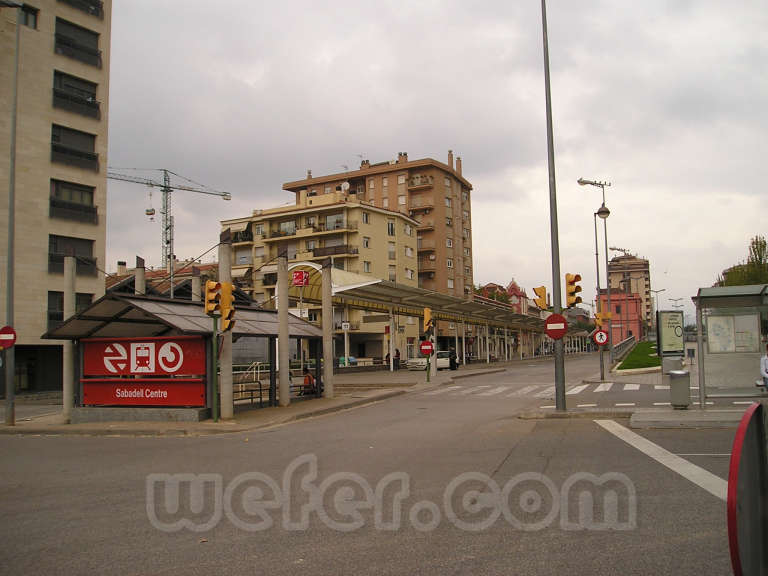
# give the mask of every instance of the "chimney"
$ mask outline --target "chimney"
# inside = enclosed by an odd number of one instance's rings
[[[456,163],[455,170],[458,175],[461,176],[462,172],[462,162],[461,157],[457,157],[456,159]]]
[[[361,162],[360,169],[366,169],[370,168],[370,161],[368,160],[362,160]]]
[[[200,269],[195,266],[192,267],[191,290],[191,295],[192,301],[197,302],[201,302],[201,280]]]
[[[452,171],[454,168],[454,160],[453,151],[449,149],[448,154],[448,164]]]
[[[308,169],[307,172],[307,179],[311,179],[312,177],[312,173],[311,169]]]
[[[124,261],[118,261],[117,264],[117,274],[118,276],[122,276],[127,275],[127,263]]]
[[[136,255],[136,262],[134,283],[135,287],[135,294],[142,295],[146,294],[146,287],[145,264],[144,259]]]
[[[408,161],[408,159],[407,152],[398,152],[398,157],[397,164],[409,162]]]

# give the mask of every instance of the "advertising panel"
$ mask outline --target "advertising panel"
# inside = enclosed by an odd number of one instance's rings
[[[684,323],[682,311],[659,311],[657,319],[658,333],[658,350],[661,356],[672,356],[684,354]]]
[[[143,376],[174,375],[198,375],[205,374],[206,362],[204,341],[202,337],[173,337],[169,338],[140,338],[83,340],[84,348],[84,358],[83,375],[88,376]]]

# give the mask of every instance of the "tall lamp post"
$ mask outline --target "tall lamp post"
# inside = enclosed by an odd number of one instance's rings
[[[611,187],[611,182],[588,180],[580,177],[576,182],[581,186],[589,185],[601,188],[602,192],[602,202],[601,206],[596,213],[603,221],[604,227],[606,274],[607,296],[607,302],[608,314],[611,315],[611,288],[608,264],[607,219],[610,215],[610,211],[605,204],[605,186]],[[608,334],[609,358],[612,366],[614,356],[613,345],[612,322],[611,317],[607,318],[608,326]]]
[[[15,59],[13,77],[10,134],[9,194],[7,259],[6,280],[6,322],[7,326],[13,326],[14,292],[14,250],[15,228],[15,181],[16,135],[19,56],[20,32],[22,17],[22,4],[8,0],[0,0],[0,8],[5,7],[16,8]],[[15,425],[15,351],[9,347],[5,352],[5,424],[11,426]]]
[[[602,313],[602,305],[600,295],[600,284],[599,261],[598,234],[597,219],[599,215],[597,211],[593,214],[595,237],[595,249],[596,271],[596,286],[597,300],[596,304],[598,313]],[[605,381],[604,358],[604,346],[599,346],[600,380]]]
[[[656,321],[656,312],[658,312],[658,294],[665,291],[665,289],[661,289],[657,290],[648,290],[654,294],[655,300],[655,307],[653,319],[654,330],[656,333],[657,341],[658,339],[658,329]]]

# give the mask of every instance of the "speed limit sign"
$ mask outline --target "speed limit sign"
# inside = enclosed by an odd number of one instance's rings
[[[608,340],[608,333],[603,330],[599,330],[594,333],[593,337],[594,341],[598,346],[602,346],[606,344]]]

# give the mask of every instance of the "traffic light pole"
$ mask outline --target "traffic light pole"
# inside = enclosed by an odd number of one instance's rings
[[[213,421],[218,423],[218,324],[216,316],[212,316],[213,327],[212,344],[212,382],[213,386],[212,401]]]
[[[546,117],[547,132],[550,214],[553,288],[553,300],[554,312],[559,315],[562,311],[561,300],[561,293],[558,228],[556,192],[555,164],[554,157],[549,62],[547,25],[545,0],[541,0],[542,16],[543,42],[545,81]],[[564,344],[562,339],[556,339],[555,344],[555,389],[556,411],[566,411],[565,394]]]

